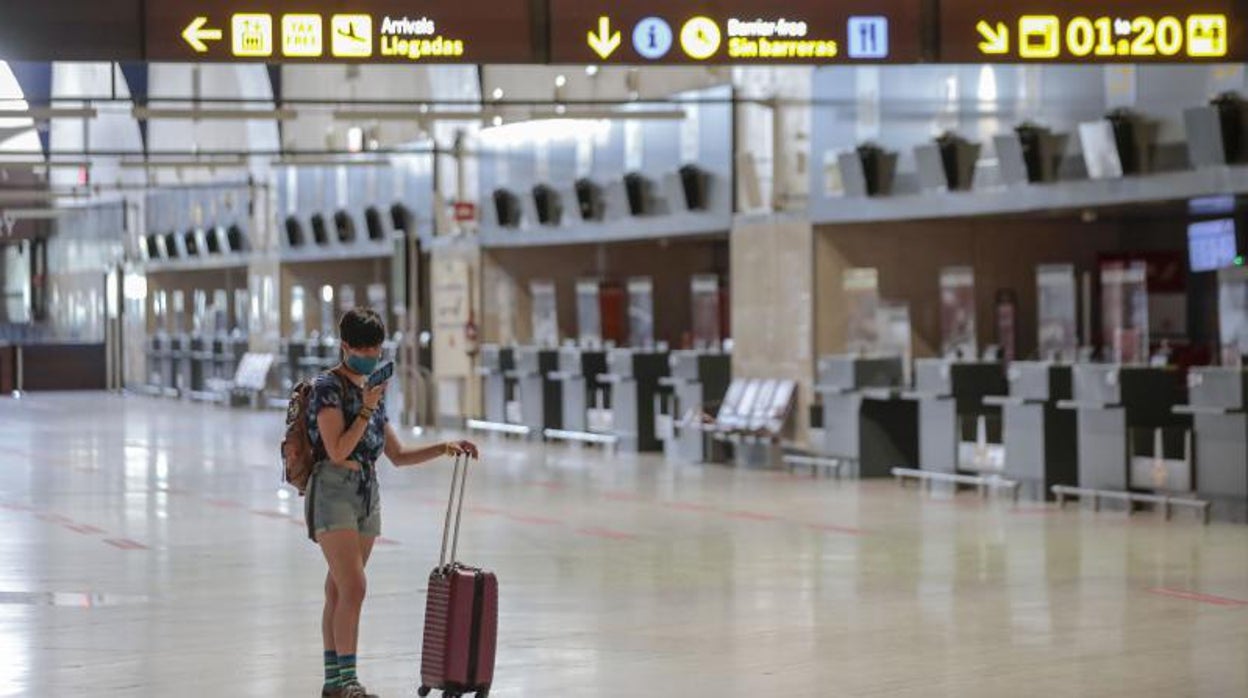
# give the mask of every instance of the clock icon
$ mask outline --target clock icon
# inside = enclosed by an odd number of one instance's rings
[[[702,16],[697,16],[687,21],[683,26],[680,37],[682,48],[689,57],[699,61],[706,60],[714,56],[719,50],[722,40],[722,35],[719,25],[712,19]]]

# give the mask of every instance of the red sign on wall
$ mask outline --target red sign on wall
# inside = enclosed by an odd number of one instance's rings
[[[456,202],[453,204],[454,214],[454,220],[458,223],[468,223],[477,221],[477,209],[475,204],[471,202]]]

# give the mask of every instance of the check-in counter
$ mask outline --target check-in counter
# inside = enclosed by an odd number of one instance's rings
[[[981,440],[1000,445],[1000,407],[984,404],[985,397],[1007,393],[1007,385],[1004,365],[994,362],[966,362],[947,359],[920,359],[915,362],[915,390],[903,394],[918,403],[919,417],[919,470],[951,474],[961,471],[981,471],[993,469],[974,459],[975,448]],[[980,439],[980,433],[989,430],[994,431]]]
[[[40,343],[0,347],[0,389],[7,388],[4,392],[9,393],[19,389],[26,392],[81,391],[99,391],[107,389],[108,384],[106,348],[104,344],[39,342]]]
[[[1020,495],[1033,500],[1044,500],[1052,497],[1051,490],[1054,485],[1077,485],[1077,434],[1075,412],[1059,408],[1059,403],[1073,396],[1073,371],[1071,366],[1047,362],[1014,362],[1008,368],[1009,396],[986,397],[984,402],[1002,409],[1003,476],[1020,484]]]
[[[862,357],[850,355],[828,355],[820,358],[817,365],[816,404],[811,407],[811,447],[818,456],[848,461],[856,466],[859,477],[889,477],[892,468],[912,465],[918,461],[918,415],[916,403],[900,397],[904,379],[904,366],[902,357]]]
[[[1189,397],[1187,405],[1176,406],[1174,411],[1193,418],[1195,447],[1195,489],[1200,498],[1210,502],[1212,519],[1241,522],[1248,522],[1248,369],[1211,367],[1191,369],[1188,377]]]
[[[655,426],[656,419],[655,404],[664,389],[660,382],[670,373],[668,352],[627,349],[612,349],[607,354],[607,372],[599,379],[610,388],[610,417],[607,421],[613,434],[619,438],[618,447],[628,452],[659,452],[664,448],[657,436]]]
[[[602,350],[594,350],[577,347],[565,347],[559,350],[558,359],[558,370],[550,377],[559,383],[562,403],[562,429],[569,432],[589,433],[588,417],[590,406],[602,400],[603,387],[598,378],[607,371],[606,351]]]
[[[514,399],[514,380],[511,375],[515,367],[513,349],[509,347],[502,347],[495,345],[484,345],[481,351],[481,365],[478,371],[482,380],[485,421],[497,424],[507,423],[508,406]]]
[[[720,462],[725,458],[721,445],[709,436],[704,426],[718,408],[728,389],[732,371],[730,354],[691,350],[673,351],[669,357],[670,375],[661,380],[661,384],[671,390],[669,403],[666,410],[656,418],[662,423],[658,429],[665,442],[665,454],[671,458],[691,463]]]
[[[1058,404],[1077,413],[1078,486],[1087,490],[1190,492],[1192,479],[1189,464],[1183,462],[1192,421],[1189,415],[1175,414],[1174,407],[1185,402],[1185,386],[1180,374],[1173,369],[1105,364],[1076,364],[1073,370],[1073,399]]]

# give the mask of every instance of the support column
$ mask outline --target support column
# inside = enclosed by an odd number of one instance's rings
[[[808,219],[783,216],[755,217],[738,217],[731,235],[732,322],[734,338],[733,370],[736,377],[792,379],[798,381],[797,440],[805,441],[809,427],[808,407],[811,402],[814,379],[814,281],[813,228]]]
[[[480,248],[473,242],[448,241],[433,248],[431,268],[431,294],[433,345],[433,371],[437,410],[436,421],[439,426],[458,427],[468,418],[481,414],[480,382],[476,376],[478,341],[473,341],[466,332],[470,321],[481,331],[481,304],[480,291],[481,259]]]

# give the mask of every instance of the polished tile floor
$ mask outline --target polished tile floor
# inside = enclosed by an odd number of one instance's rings
[[[972,495],[932,498],[887,482],[841,483],[780,474],[683,465],[562,446],[542,447],[486,440],[484,461],[472,477],[462,557],[498,570],[502,587],[501,634],[495,696],[796,696],[1056,696],[1248,696],[1248,527],[1160,521],[1155,517],[981,502]],[[0,696],[311,696],[319,694],[321,555],[302,535],[300,501],[281,492],[277,459],[281,415],[97,395],[37,396],[0,400]],[[424,470],[383,471],[384,539],[373,561],[362,635],[361,672],[369,687],[385,696],[411,696],[416,684],[425,577],[434,560],[450,468],[442,464]]]

